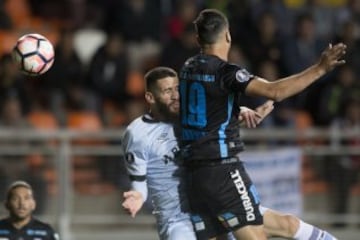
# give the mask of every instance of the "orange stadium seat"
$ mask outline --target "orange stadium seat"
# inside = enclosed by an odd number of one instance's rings
[[[128,76],[127,80],[126,81],[126,92],[132,96],[135,97],[142,97],[144,93],[145,85],[143,77],[141,73],[137,71],[132,71]]]
[[[4,5],[5,11],[6,11],[15,27],[20,27],[26,25],[31,16],[31,12],[28,1],[26,0],[9,0],[5,2],[5,7]]]
[[[28,121],[35,127],[39,129],[49,130],[53,130],[58,128],[59,126],[59,124],[54,114],[48,111],[32,111],[27,117]]]
[[[97,113],[93,112],[76,111],[74,112],[69,112],[67,116],[67,127],[70,129],[75,130],[88,131],[92,132],[101,130],[102,128],[102,124],[100,118]]]

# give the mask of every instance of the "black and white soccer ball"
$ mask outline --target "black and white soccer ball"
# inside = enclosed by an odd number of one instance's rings
[[[49,40],[45,37],[39,34],[34,33],[24,35],[17,40],[16,44],[13,49],[12,53],[13,59],[24,74],[32,76],[37,76],[42,74],[49,70],[53,64],[54,60],[54,50],[53,46]]]

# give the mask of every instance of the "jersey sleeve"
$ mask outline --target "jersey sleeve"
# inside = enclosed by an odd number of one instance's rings
[[[136,138],[134,132],[130,130],[126,130],[123,140],[123,144],[122,144],[125,155],[125,165],[131,181],[131,185],[132,189],[138,191],[142,194],[144,199],[148,198],[147,197],[147,185],[146,181],[147,167],[147,157],[145,151],[146,148],[144,147],[140,137]]]
[[[221,83],[224,88],[225,89],[231,92],[239,92],[244,93],[246,88],[249,83],[254,77],[254,75],[250,73],[245,69],[233,64],[225,64],[225,66],[221,69],[220,74]]]

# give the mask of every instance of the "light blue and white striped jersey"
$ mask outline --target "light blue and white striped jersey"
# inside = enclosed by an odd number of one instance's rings
[[[153,204],[155,214],[158,224],[160,236],[169,235],[168,231],[171,227],[171,223],[178,223],[181,221],[186,221],[191,235],[193,235],[191,224],[189,218],[187,201],[185,195],[184,185],[182,182],[183,169],[175,163],[174,159],[175,155],[178,150],[178,144],[174,132],[172,124],[155,121],[150,115],[147,114],[134,120],[126,129],[123,141],[123,146],[126,157],[126,166],[132,182],[132,188],[146,194],[144,190],[147,186],[149,197]],[[161,237],[161,239],[173,239],[175,238]]]

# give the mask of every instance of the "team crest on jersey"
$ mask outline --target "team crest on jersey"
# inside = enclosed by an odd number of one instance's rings
[[[250,76],[249,72],[245,69],[240,69],[242,70],[238,70],[236,73],[236,80],[240,82],[245,82],[249,81],[250,77]]]
[[[129,152],[128,151],[125,155],[125,159],[128,164],[132,164],[135,160],[133,153]]]

